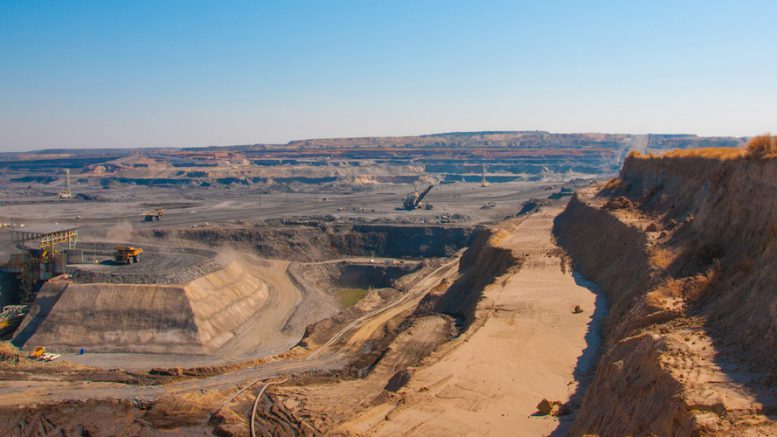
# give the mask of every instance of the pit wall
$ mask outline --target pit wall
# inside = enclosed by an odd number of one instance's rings
[[[323,224],[319,226],[299,226],[295,225],[277,226],[258,226],[247,228],[205,229],[190,229],[173,231],[157,230],[148,235],[157,239],[178,238],[199,242],[211,247],[230,246],[238,246],[249,247],[264,257],[304,262],[329,260],[343,256],[370,256],[400,258],[446,257],[467,246],[474,230],[468,227],[403,225],[399,226],[375,225],[349,225]]]
[[[726,342],[748,345],[760,365],[770,365],[777,350],[777,300],[775,274],[777,270],[777,160],[739,159],[724,160],[693,158],[638,158],[626,160],[621,176],[621,182],[609,190],[608,197],[623,196],[633,200],[647,215],[661,217],[660,227],[677,228],[665,249],[675,253],[664,271],[676,279],[708,271],[712,265],[718,280],[700,303],[714,322],[715,328],[731,332]]]
[[[56,280],[48,282],[38,294],[32,311],[18,331],[14,341],[19,346],[44,345],[58,351],[76,351],[81,348],[96,352],[171,353],[195,354],[212,352],[233,337],[233,331],[260,309],[269,296],[266,284],[246,267],[237,262],[232,262],[222,269],[183,285],[109,284],[105,283],[79,284]]]
[[[394,288],[397,280],[420,269],[422,264],[415,262],[404,262],[400,264],[386,264],[380,261],[376,263],[339,261],[328,263],[292,263],[289,268],[289,273],[295,276],[301,282],[315,286],[318,290],[323,290],[328,293],[334,288],[346,288],[367,289]]]
[[[578,192],[555,222],[554,230],[557,240],[572,258],[577,270],[600,286],[612,305],[605,323],[605,349],[595,376],[587,390],[571,434],[598,433],[602,435],[722,435],[756,425],[760,419],[742,422],[741,415],[748,414],[750,419],[769,412],[758,402],[744,411],[728,411],[725,396],[716,396],[714,386],[705,386],[713,402],[687,398],[688,378],[671,372],[668,357],[684,356],[689,364],[695,359],[683,340],[682,326],[696,326],[717,348],[711,359],[733,355],[746,358],[747,371],[756,376],[745,383],[754,393],[772,383],[757,378],[776,374],[773,358],[777,350],[777,281],[777,160],[642,157],[627,157],[619,177],[598,191]]]
[[[586,204],[577,197],[573,197],[566,209],[556,220],[554,231],[559,245],[566,250],[573,260],[575,269],[588,279],[600,285],[611,305],[603,324],[605,341],[594,378],[584,395],[571,435],[578,436],[588,432],[603,435],[630,435],[641,430],[650,430],[661,435],[673,435],[673,417],[682,417],[688,420],[680,401],[680,387],[661,371],[656,341],[651,335],[630,335],[651,324],[661,312],[646,303],[642,298],[654,284],[653,273],[648,261],[645,237],[638,229],[622,223],[607,212]]]
[[[434,290],[426,295],[418,307],[417,313],[422,314],[430,312],[448,314],[458,319],[463,328],[467,328],[475,319],[477,305],[485,288],[510,269],[520,267],[522,259],[511,250],[499,247],[499,237],[490,228],[478,228],[473,235],[471,244],[465,251],[459,263],[459,277],[451,284],[442,284],[439,290]]]

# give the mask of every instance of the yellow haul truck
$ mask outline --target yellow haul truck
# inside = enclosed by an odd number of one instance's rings
[[[119,263],[130,264],[134,263],[139,262],[141,258],[140,256],[144,249],[130,246],[115,246],[114,249],[114,258],[115,262]]]

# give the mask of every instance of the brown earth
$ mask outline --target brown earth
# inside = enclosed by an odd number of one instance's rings
[[[245,322],[265,304],[269,297],[268,286],[250,266],[234,260],[224,268],[186,284],[176,285],[114,284],[98,283],[84,284],[50,281],[38,295],[38,301],[51,299],[57,301],[38,321],[33,313],[28,318],[28,323],[19,330],[24,333],[28,324],[38,324],[26,343],[50,345],[62,351],[85,347],[94,352],[134,352],[201,353],[218,349],[234,335],[232,331]]]
[[[606,349],[575,420],[571,434],[594,433],[606,435],[777,435],[777,368],[773,360],[777,347],[777,298],[774,292],[777,248],[777,160],[762,160],[729,153],[723,158],[700,150],[690,154],[673,154],[667,157],[629,156],[619,177],[602,187],[579,191],[556,222],[555,232],[562,246],[567,250],[582,273],[599,284],[612,303],[606,323]]]
[[[462,260],[464,271],[458,281],[471,287],[453,285],[446,291],[459,297],[445,296],[445,292],[421,308],[463,308],[462,303],[467,301],[476,307],[462,313],[471,315],[470,328],[458,338],[441,346],[418,366],[409,370],[409,378],[401,374],[389,380],[405,382],[398,388],[390,386],[392,393],[374,401],[370,406],[337,428],[358,435],[482,435],[487,432],[502,435],[540,435],[570,424],[555,417],[534,417],[537,403],[545,397],[567,403],[575,393],[579,378],[590,370],[589,357],[595,354],[595,340],[591,338],[590,350],[581,355],[586,346],[586,335],[594,313],[594,294],[576,282],[552,241],[550,232],[553,218],[561,210],[557,208],[500,224],[490,233],[485,233]],[[575,304],[583,307],[586,315],[573,314]],[[476,298],[466,298],[466,294],[474,294]]]
[[[155,230],[145,235],[158,240],[193,241],[209,247],[236,247],[248,249],[269,258],[311,262],[329,260],[346,256],[373,256],[394,258],[445,257],[450,256],[468,244],[474,228],[467,226],[390,225],[371,225],[327,223],[317,221],[308,225],[285,225],[280,223],[269,225],[256,225],[252,227],[236,226],[219,226],[171,231],[165,230]]]

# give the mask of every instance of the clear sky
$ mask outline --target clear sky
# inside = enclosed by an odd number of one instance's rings
[[[752,135],[777,128],[777,1],[695,1],[671,0],[565,1],[301,0],[287,1],[107,0],[79,1],[0,0],[0,151],[55,147],[179,146],[247,144],[319,137],[394,135],[476,130],[547,130],[556,132],[695,133],[710,135]]]

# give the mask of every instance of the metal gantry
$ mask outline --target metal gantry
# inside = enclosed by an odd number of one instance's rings
[[[12,240],[18,246],[30,241],[38,241],[41,249],[46,249],[53,250],[54,246],[60,244],[67,244],[67,249],[72,250],[76,248],[78,237],[78,226],[57,226],[55,227],[45,227],[24,229],[20,228],[12,230]]]

